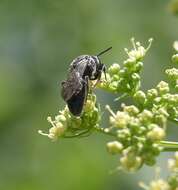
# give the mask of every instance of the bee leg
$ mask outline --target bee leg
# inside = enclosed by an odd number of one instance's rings
[[[88,95],[89,90],[90,92],[89,85],[89,77],[87,76],[86,75],[84,80],[83,80],[85,87],[85,97],[84,106],[86,103],[87,97]]]
[[[104,72],[105,78],[106,82],[107,81],[106,68],[105,64],[104,66],[103,64],[102,71],[100,72]]]
[[[101,80],[102,71],[103,73],[104,71],[105,79],[107,82],[106,71],[106,66],[103,64],[101,69],[98,74],[97,80],[93,86],[91,87],[95,88],[99,82],[103,82]]]

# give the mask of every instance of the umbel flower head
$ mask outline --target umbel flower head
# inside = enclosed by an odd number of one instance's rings
[[[102,76],[102,82],[98,84],[98,87],[105,90],[109,91],[113,93],[121,93],[124,95],[130,95],[136,92],[140,87],[140,72],[143,66],[143,62],[142,61],[145,56],[147,52],[151,46],[153,39],[149,39],[148,42],[149,44],[147,48],[143,47],[140,42],[135,42],[134,38],[131,39],[131,40],[133,47],[130,51],[126,48],[125,47],[125,51],[128,57],[123,63],[123,67],[122,67],[117,63],[112,64],[108,69],[107,77],[107,81],[104,80],[104,76]]]
[[[112,154],[121,154],[120,163],[122,169],[128,171],[134,171],[140,168],[143,164],[150,165],[154,165],[156,156],[162,151],[162,147],[160,146],[159,142],[164,139],[166,133],[165,132],[164,123],[160,124],[160,123],[156,121],[155,117],[157,117],[158,115],[153,112],[157,112],[157,110],[150,111],[145,109],[141,110],[137,107],[133,105],[130,106],[122,105],[122,111],[117,111],[115,114],[107,104],[106,109],[111,113],[110,120],[110,126],[107,131],[116,134],[116,141],[107,143],[108,152]],[[159,112],[159,116],[163,114]]]
[[[76,117],[71,114],[66,106],[63,111],[59,111],[59,115],[55,116],[54,120],[53,121],[51,117],[48,117],[48,122],[53,126],[49,129],[49,133],[45,133],[40,130],[39,131],[40,134],[48,137],[54,141],[58,139],[59,138],[64,138],[81,137],[81,136],[89,134],[95,126],[99,125],[100,119],[100,110],[98,106],[96,104],[96,96],[93,94],[89,94],[82,114],[81,117]]]
[[[141,182],[140,181],[139,186],[146,190],[174,190],[172,189],[171,189],[167,181],[161,178],[160,177],[160,168],[156,168],[156,172],[155,179],[150,182],[149,185],[144,184],[146,183]]]
[[[124,97],[130,97],[133,101],[132,105],[121,104],[121,109],[113,111],[108,104],[106,107],[110,114],[108,127],[104,128],[100,127],[101,113],[99,105],[96,102],[96,96],[90,91],[87,97],[87,100],[84,106],[83,111],[80,117],[73,117],[66,106],[54,119],[48,116],[48,122],[52,125],[48,133],[45,133],[40,130],[40,134],[48,137],[53,140],[57,140],[59,138],[65,138],[82,137],[90,135],[94,130],[103,133],[103,134],[112,136],[112,141],[107,142],[106,146],[109,153],[113,155],[118,155],[118,168],[126,171],[133,172],[139,169],[144,165],[152,166],[156,163],[156,159],[160,152],[169,150],[178,147],[175,143],[165,141],[168,120],[178,123],[178,69],[176,68],[167,69],[166,74],[168,77],[168,82],[161,80],[155,87],[150,89],[145,92],[140,89],[141,82],[140,79],[140,73],[143,66],[143,59],[151,45],[153,39],[149,39],[147,48],[143,47],[140,42],[135,42],[133,38],[131,40],[133,47],[131,50],[125,49],[127,57],[122,66],[117,63],[112,64],[108,69],[106,73],[106,78],[102,75],[100,83],[94,83],[99,88],[118,95],[119,97],[115,99],[118,100]],[[176,154],[174,159],[169,161],[169,167],[174,175],[170,176],[169,181],[165,181],[160,178],[158,178],[150,183],[149,186],[144,186],[145,189],[156,190],[177,190],[178,184],[178,178],[177,169],[178,163]],[[177,51],[172,61],[177,64]],[[171,189],[168,188],[173,186],[177,188]]]
[[[146,190],[178,190],[178,152],[175,152],[175,153],[174,157],[168,160],[168,167],[170,171],[170,172],[169,176],[165,179],[161,178],[160,175],[160,168],[156,168],[155,177],[154,181],[153,179],[147,186],[145,183],[141,182],[139,183],[140,187],[141,187]]]

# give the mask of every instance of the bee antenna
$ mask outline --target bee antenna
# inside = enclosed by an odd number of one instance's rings
[[[110,47],[106,49],[101,52],[97,55],[98,57],[110,50],[113,48],[111,47]]]

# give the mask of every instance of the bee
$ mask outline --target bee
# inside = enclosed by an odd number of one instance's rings
[[[113,47],[109,47],[97,55],[83,55],[79,56],[76,58],[71,62],[68,74],[67,79],[61,83],[62,90],[61,91],[61,95],[65,102],[66,102],[69,109],[71,113],[75,116],[80,116],[82,112],[84,104],[86,102],[89,89],[89,80],[96,80],[98,81],[94,84],[96,85],[99,80],[100,82],[101,76],[101,74],[104,73],[106,79],[106,67],[101,61],[99,58],[100,56],[110,50]]]

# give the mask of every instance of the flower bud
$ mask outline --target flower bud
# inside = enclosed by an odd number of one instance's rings
[[[135,66],[135,72],[139,72],[143,67],[143,62],[137,62]]]
[[[111,141],[113,142],[108,142],[107,144],[107,148],[108,152],[112,154],[116,154],[121,153],[122,149],[123,151],[123,146],[120,142],[116,141]]]
[[[115,126],[119,128],[125,128],[129,122],[130,118],[128,114],[127,113],[118,111],[116,114],[115,121]]]
[[[120,69],[120,65],[116,63],[112,64],[108,69],[108,71],[110,75],[117,74],[119,73]]]
[[[61,115],[57,115],[55,118],[56,122],[66,122],[66,117],[65,116],[60,114]]]
[[[127,128],[123,128],[125,129],[121,129],[117,130],[117,136],[118,138],[123,140],[126,141],[130,139],[131,134],[129,129]]]
[[[124,112],[126,112],[130,115],[137,115],[139,112],[139,110],[136,106],[132,105],[130,106],[124,106],[124,110],[123,108]]]
[[[115,91],[116,90],[118,86],[118,82],[116,81],[114,81],[109,84],[109,88],[113,91]]]
[[[143,109],[143,112],[139,114],[139,118],[141,122],[145,124],[153,122],[152,121],[153,117],[153,113],[150,111],[145,109],[144,111]]]
[[[172,56],[172,62],[174,63],[178,63],[178,54],[176,54]]]
[[[142,158],[131,153],[128,153],[128,155],[124,155],[124,156],[120,158],[120,162],[123,169],[130,172],[133,172],[137,170],[141,167],[142,163]]]
[[[140,90],[138,91],[134,94],[134,98],[138,103],[143,104],[144,104],[146,100],[146,96],[144,92]]]
[[[161,141],[165,136],[165,130],[156,125],[155,125],[152,130],[147,133],[147,138],[148,138],[153,141]]]
[[[165,73],[166,73],[171,80],[177,80],[178,78],[178,69],[174,68],[170,69],[166,69]]]
[[[49,138],[52,138],[50,139],[56,140],[56,139],[64,134],[65,129],[61,123],[59,123],[55,126],[57,127],[53,127],[49,129]]]
[[[131,76],[134,81],[139,81],[140,79],[140,75],[136,74],[138,73],[133,73],[132,76]]]
[[[151,89],[147,91],[147,98],[151,100],[157,97],[158,95],[158,91],[155,89]]]
[[[40,130],[39,129],[38,133],[44,136],[47,136],[54,141],[56,141],[58,137],[61,137],[64,133],[66,129],[66,127],[61,123],[59,122],[55,124],[57,125],[54,125],[53,121],[49,119],[49,120],[53,126],[53,128],[52,126],[49,130],[49,133],[44,133]]]
[[[164,82],[165,81],[161,81],[157,86],[158,91],[160,94],[164,94],[169,92],[169,87],[168,83]]]
[[[176,49],[174,50],[178,52],[178,41],[175,41],[173,44],[173,48]],[[177,4],[178,4],[178,3],[177,2]]]
[[[130,68],[134,66],[136,62],[136,61],[135,57],[131,57],[129,58],[125,61],[123,62],[125,63],[123,63],[125,67]]]

